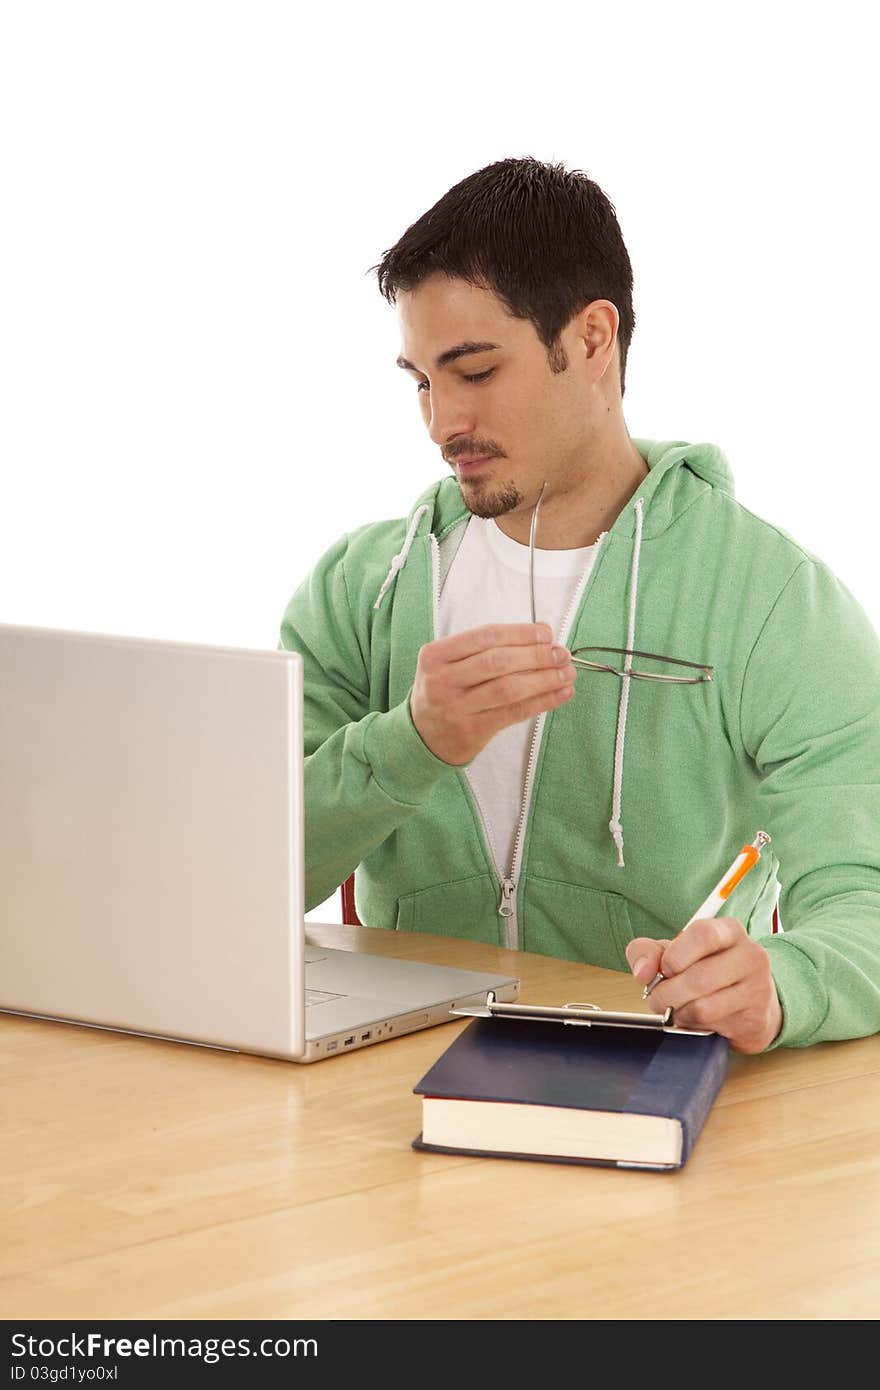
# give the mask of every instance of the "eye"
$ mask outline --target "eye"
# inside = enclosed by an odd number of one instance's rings
[[[429,381],[417,382],[417,393],[425,391],[430,389]]]
[[[477,383],[482,382],[488,379],[493,375],[495,368],[493,367],[479,373],[464,376],[465,380],[471,383]]]

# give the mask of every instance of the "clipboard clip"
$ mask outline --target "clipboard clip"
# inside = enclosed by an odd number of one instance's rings
[[[560,1006],[520,1004],[496,1001],[495,991],[489,990],[484,1004],[458,1006],[450,1008],[450,1013],[457,1016],[485,1018],[496,1017],[542,1022],[559,1022],[565,1025],[582,1027],[605,1026],[696,1036],[708,1036],[712,1030],[687,1029],[676,1026],[672,1008],[667,1008],[663,1014],[604,1010],[594,1003],[573,1002]]]

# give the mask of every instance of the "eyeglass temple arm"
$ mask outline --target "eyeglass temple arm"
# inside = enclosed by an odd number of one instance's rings
[[[590,665],[595,663],[589,663],[578,658],[577,653],[582,652],[604,652],[649,659],[711,673],[714,672],[714,667],[705,663],[698,663],[633,649],[623,649],[605,646],[588,646],[576,648],[571,657],[574,664]]]
[[[530,597],[531,619],[533,624],[537,622],[535,603],[534,564],[535,534],[536,535],[538,512],[548,484],[544,481],[533,512],[530,529],[529,554]]]

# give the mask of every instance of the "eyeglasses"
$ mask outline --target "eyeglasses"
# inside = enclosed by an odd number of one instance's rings
[[[674,684],[697,684],[712,680],[714,667],[701,663],[696,663],[631,649],[624,649],[602,646],[589,646],[576,649],[571,652],[571,663],[577,668],[611,673],[623,678],[634,678]],[[531,619],[534,624],[536,620],[534,564],[535,541],[539,509],[547,486],[545,481],[535,505],[531,523],[529,546],[529,568],[531,611]],[[664,664],[700,674],[667,674],[655,671],[634,669],[630,663],[632,658]],[[591,660],[586,657],[587,653],[598,653],[626,658],[622,668],[609,662]]]

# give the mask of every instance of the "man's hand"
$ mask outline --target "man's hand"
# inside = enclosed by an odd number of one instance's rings
[[[635,977],[642,985],[649,983],[659,971],[667,978],[656,985],[649,997],[653,1008],[662,1013],[671,1005],[677,1025],[712,1030],[728,1038],[733,1049],[743,1053],[759,1053],[772,1043],[782,1027],[782,1013],[766,949],[748,936],[742,923],[732,917],[697,920],[670,942],[637,937],[626,946],[626,956]]]
[[[552,646],[552,630],[547,624],[494,624],[458,633],[421,647],[410,703],[413,722],[425,745],[440,759],[456,766],[470,762],[499,730],[553,709],[569,700],[574,692],[575,671],[566,648]]]

